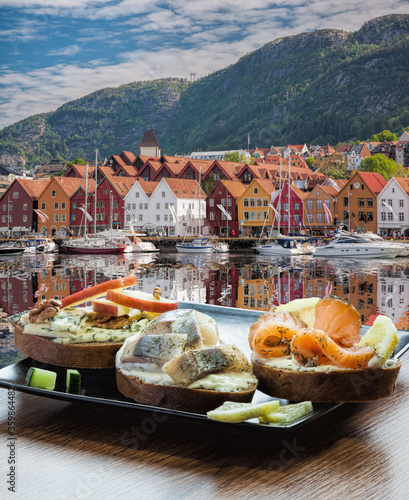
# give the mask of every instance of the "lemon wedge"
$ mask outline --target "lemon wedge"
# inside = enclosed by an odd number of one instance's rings
[[[284,424],[289,423],[299,419],[307,415],[313,411],[312,401],[304,401],[299,403],[283,405],[278,407],[277,411],[268,414],[264,416],[259,416],[259,422],[269,424],[267,423]]]
[[[392,321],[389,317],[380,314],[375,320],[373,324],[356,345],[359,346],[367,345],[373,347],[380,359],[379,362],[383,365],[387,359],[389,359],[396,348],[399,341],[397,334],[397,329]]]
[[[214,410],[207,412],[207,418],[224,422],[237,423],[253,418],[263,417],[278,410],[279,404],[279,400],[273,400],[263,403],[237,403],[228,401]]]
[[[275,311],[284,311],[291,312],[307,324],[308,327],[313,327],[315,319],[315,305],[319,302],[320,298],[318,297],[312,297],[310,298],[296,299],[285,304],[281,304],[275,308]]]

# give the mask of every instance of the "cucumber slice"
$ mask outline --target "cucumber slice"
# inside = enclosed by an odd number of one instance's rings
[[[259,423],[267,423],[284,424],[292,422],[301,418],[307,415],[313,411],[313,407],[311,401],[306,401],[298,403],[285,405],[281,406],[274,412],[259,417]]]
[[[57,376],[56,372],[48,370],[32,367],[30,367],[27,373],[26,378],[26,383],[28,386],[37,388],[41,389],[54,390]]]
[[[67,369],[66,376],[66,392],[74,394],[80,394],[81,384],[81,376],[79,372],[77,370],[73,369]]]

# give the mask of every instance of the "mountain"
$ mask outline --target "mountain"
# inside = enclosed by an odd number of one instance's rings
[[[92,160],[96,148],[103,158],[127,149],[138,155],[140,141],[146,128],[154,129],[162,151],[167,154],[186,153],[196,150],[218,150],[246,148],[249,135],[251,147],[306,143],[319,144],[369,138],[373,134],[387,129],[398,133],[409,124],[409,95],[407,91],[409,76],[409,15],[390,15],[371,20],[355,32],[325,29],[277,39],[246,55],[230,66],[193,82],[180,79],[163,79],[146,82],[134,82],[115,88],[106,88],[65,104],[53,112],[33,116],[0,130],[0,162],[12,167],[26,162],[28,167],[54,159],[72,160],[79,157]]]

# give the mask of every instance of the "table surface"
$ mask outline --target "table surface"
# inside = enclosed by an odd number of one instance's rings
[[[58,500],[119,498],[123,500],[134,499],[254,499],[291,499],[299,497],[307,499],[408,499],[409,483],[409,434],[407,426],[409,419],[409,352],[404,355],[396,392],[389,398],[371,403],[343,404],[321,417],[289,430],[258,431],[232,425],[207,426],[194,421],[176,420],[172,416],[112,406],[59,400],[0,388],[0,498]],[[15,493],[8,491],[11,465],[10,459],[15,460]],[[12,423],[9,413],[13,402],[15,406],[16,434],[11,436]]]

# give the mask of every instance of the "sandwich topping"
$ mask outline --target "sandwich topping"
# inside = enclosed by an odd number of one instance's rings
[[[140,332],[127,339],[117,354],[116,361],[116,366],[123,374],[136,378],[145,383],[169,386],[177,386],[194,389],[202,389],[233,392],[245,390],[255,385],[258,381],[253,374],[251,364],[240,350],[232,345],[227,345],[219,343],[217,324],[211,317],[193,310],[175,310],[163,314],[154,319]]]

